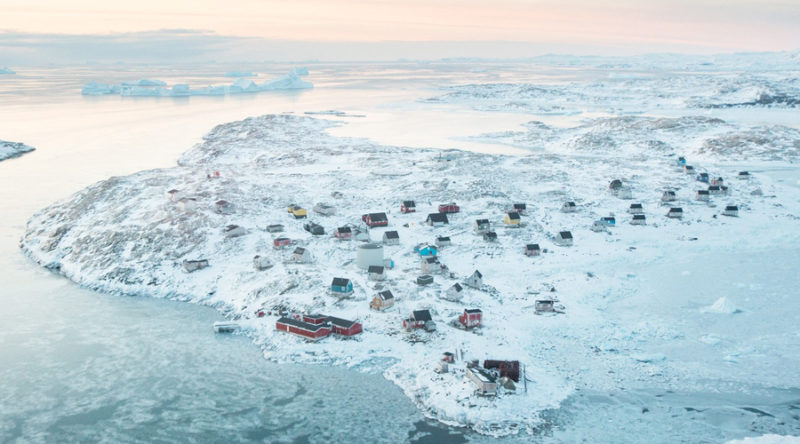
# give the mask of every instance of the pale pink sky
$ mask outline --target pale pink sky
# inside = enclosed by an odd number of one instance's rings
[[[102,0],[0,0],[0,29],[29,33],[101,34],[168,29],[188,29],[207,30],[221,35],[307,41],[352,41],[365,42],[388,41],[488,41],[549,42],[596,46],[625,44],[643,48],[700,47],[735,50],[791,50],[800,46],[800,0],[617,0],[599,1],[577,0],[286,0],[133,0],[122,2]]]

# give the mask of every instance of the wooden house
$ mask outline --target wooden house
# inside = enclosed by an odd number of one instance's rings
[[[640,203],[633,203],[629,206],[628,213],[631,214],[642,214],[644,213],[642,204]]]
[[[710,185],[713,185],[720,186],[724,185],[724,179],[721,177],[715,177],[717,178],[712,178],[710,181]]]
[[[429,275],[421,275],[417,277],[416,282],[419,285],[424,286],[433,284],[434,280],[433,276]]]
[[[738,206],[734,205],[727,205],[724,210],[722,214],[725,216],[736,217],[738,217],[738,210],[739,212]]]
[[[342,227],[338,227],[334,232],[334,237],[337,239],[344,240],[348,240],[352,239],[353,235],[351,227],[343,226]]]
[[[496,242],[498,237],[495,231],[489,231],[483,234],[483,239],[488,242]]]
[[[426,223],[431,226],[436,227],[442,226],[449,223],[448,218],[446,214],[441,212],[439,213],[431,213],[426,217]]]
[[[416,210],[415,201],[411,200],[406,200],[401,203],[400,209],[401,213],[411,213],[416,212]]]
[[[383,266],[377,266],[373,265],[368,267],[368,279],[374,281],[381,281],[385,280],[385,271]]]
[[[473,225],[474,232],[478,234],[482,234],[491,230],[490,223],[488,219],[476,219]]]
[[[415,310],[408,319],[403,320],[403,327],[408,330],[423,328],[427,331],[433,331],[436,329],[436,325],[432,318],[429,310]]]
[[[268,258],[263,256],[257,255],[253,257],[253,264],[255,269],[261,271],[271,268],[275,264]]]
[[[446,290],[444,296],[443,294],[443,299],[450,301],[459,301],[463,296],[464,287],[458,283],[453,284],[448,290]]]
[[[273,240],[273,247],[276,249],[281,249],[288,246],[292,243],[290,239],[285,237],[278,237]]]
[[[223,229],[223,233],[226,238],[230,238],[242,236],[246,234],[246,229],[238,225],[232,225],[228,225]]]
[[[521,222],[520,214],[515,211],[507,212],[504,218],[504,223],[508,226],[515,227],[519,227]]]
[[[668,211],[667,216],[668,218],[672,218],[681,219],[683,215],[683,211],[682,208],[678,207],[673,207]]]
[[[309,263],[313,260],[310,252],[308,249],[301,247],[296,247],[291,256],[291,261],[297,263]]]
[[[327,322],[331,325],[332,333],[348,337],[358,334],[362,333],[363,329],[362,324],[356,321],[352,321],[330,316],[327,318]]]
[[[510,211],[512,211],[516,212],[521,215],[525,213],[527,207],[526,203],[514,203]]]
[[[701,173],[700,173],[696,176],[696,180],[700,182],[707,183],[710,181],[710,177],[708,173],[704,172]]]
[[[197,200],[196,198],[188,197],[184,197],[178,200],[178,208],[183,211],[189,211],[194,210],[196,206]]]
[[[526,244],[524,252],[526,256],[538,256],[541,254],[541,250],[539,244]]]
[[[577,207],[574,201],[568,201],[563,204],[561,208],[561,212],[566,213],[573,213],[577,211]]]
[[[321,215],[333,215],[337,212],[334,206],[326,203],[318,203],[311,209],[315,212]]]
[[[167,196],[170,201],[175,203],[179,201],[183,196],[180,190],[174,189],[172,189],[167,192]]]
[[[460,207],[453,202],[449,202],[451,203],[440,204],[438,207],[438,211],[441,213],[447,214],[452,213],[457,213],[460,211]]]
[[[343,296],[347,296],[352,295],[354,291],[352,282],[346,278],[337,278],[333,278],[332,283],[330,288],[330,292],[334,295]]]
[[[418,244],[413,250],[418,253],[421,257],[431,256],[435,256],[438,254],[438,250],[436,246],[423,244]]]
[[[497,394],[497,385],[496,378],[486,370],[477,366],[472,367],[467,367],[466,372],[467,378],[475,384],[477,392],[482,395],[489,396],[493,396]]]
[[[549,312],[555,312],[555,301],[550,299],[543,299],[541,300],[535,300],[534,307],[536,313]]]
[[[332,333],[332,327],[328,324],[314,324],[284,316],[277,320],[276,325],[276,330],[282,331],[299,336],[307,340],[316,341],[328,336]]]
[[[459,322],[467,328],[480,327],[482,323],[482,310],[478,309],[464,309],[463,313],[459,317]]]
[[[573,246],[573,237],[570,231],[560,231],[556,236],[554,241],[557,245],[564,246]]]
[[[215,209],[217,213],[227,215],[235,213],[235,205],[225,200],[218,200],[215,204]]]
[[[205,259],[199,260],[183,260],[183,268],[188,272],[193,272],[205,268],[209,266],[209,261]]]
[[[479,270],[475,270],[472,275],[469,276],[464,282],[464,284],[470,287],[478,289],[482,288],[483,284],[483,278],[482,274]]]
[[[490,370],[495,370],[501,378],[504,377],[508,378],[516,382],[520,382],[520,364],[518,360],[486,360],[482,363],[484,368]]]
[[[313,235],[324,235],[325,233],[324,227],[318,224],[313,222],[308,222],[310,223],[305,223],[303,226],[304,230],[312,234]]]
[[[632,219],[630,223],[632,224],[630,225],[646,225],[646,218],[644,214],[634,214]]]
[[[399,245],[400,241],[398,232],[396,231],[387,231],[383,233],[383,238],[382,240],[384,245]]]
[[[450,246],[452,243],[450,237],[446,236],[438,236],[435,242],[437,247],[441,247]]]
[[[383,311],[394,305],[395,298],[389,289],[378,293],[373,299],[370,303],[370,308],[379,311]]]
[[[285,227],[281,224],[271,224],[266,227],[266,231],[271,233],[278,232],[283,232]]]
[[[697,190],[695,197],[696,201],[701,201],[708,202],[710,199],[710,194],[708,190]]]
[[[667,190],[663,192],[661,199],[662,202],[672,202],[676,200],[676,195],[675,191]]]
[[[362,215],[362,221],[369,227],[379,227],[388,226],[388,218],[385,213],[381,212],[379,213],[370,213]]]

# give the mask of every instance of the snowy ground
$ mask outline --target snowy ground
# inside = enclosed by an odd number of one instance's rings
[[[380,368],[430,417],[493,435],[537,431],[546,424],[540,413],[555,408],[577,389],[612,390],[638,383],[667,390],[703,387],[716,380],[732,387],[754,380],[775,386],[796,387],[800,383],[796,301],[791,288],[778,288],[752,301],[725,299],[719,294],[683,295],[673,303],[654,298],[653,288],[668,285],[676,276],[662,273],[639,280],[637,273],[701,248],[725,254],[721,262],[758,249],[776,249],[789,271],[798,263],[800,200],[793,143],[779,142],[778,146],[748,145],[747,156],[760,161],[747,163],[720,150],[677,152],[659,145],[635,142],[641,132],[658,133],[662,123],[648,119],[622,122],[624,150],[542,149],[520,157],[383,146],[366,140],[331,137],[326,130],[340,123],[303,116],[270,115],[217,126],[202,142],[179,158],[179,166],[107,179],[33,215],[21,244],[24,250],[37,261],[86,286],[104,291],[172,298],[214,306],[229,317],[240,320],[268,358],[278,361],[343,365],[364,370]],[[384,250],[397,264],[383,284],[372,283],[354,263],[357,242],[335,240],[330,235],[337,226],[360,223],[360,214],[385,210],[402,243]],[[476,396],[462,372],[440,375],[432,372],[443,351],[463,350],[466,359],[519,359],[527,366],[528,387],[490,399]],[[330,338],[311,344],[274,330],[275,317],[256,318],[256,312],[277,307],[361,320],[365,333],[352,340]],[[450,235],[454,245],[442,248],[440,257],[456,277],[437,276],[433,287],[420,288],[413,282],[421,269],[413,245],[433,241],[437,235]],[[689,162],[727,180],[732,194],[713,198],[711,203],[694,202],[694,191],[705,187],[674,167],[675,154],[696,154]],[[275,251],[265,226],[272,223],[284,223],[287,235],[312,251],[313,264],[286,263],[290,251]],[[430,308],[440,328],[434,333],[405,333],[400,323],[413,309]],[[443,300],[442,293],[477,269],[484,274],[484,290],[468,289],[460,302]],[[442,229],[424,226],[424,217],[440,203],[456,201],[463,209]],[[285,210],[293,202],[309,209],[309,218],[325,226],[326,236],[311,237]],[[472,333],[448,325],[464,308],[484,310],[484,327]],[[542,295],[559,297],[567,313],[541,317],[533,313],[533,301]],[[682,221],[667,219],[660,199],[663,189],[675,189],[685,213]],[[355,295],[349,299],[334,298],[326,292],[332,277],[347,277],[355,281]],[[370,312],[368,303],[381,287],[389,288],[399,300],[388,312]],[[529,204],[521,228],[503,228],[503,211],[516,201]],[[476,218],[489,218],[498,233],[498,242],[489,244],[471,232]],[[731,358],[719,362],[682,356],[682,347],[707,347]],[[182,212],[165,194],[174,188],[198,199],[197,209]],[[631,202],[642,202],[649,225],[631,226],[626,210]],[[631,187],[634,200],[622,200],[608,192],[608,182],[618,178]],[[618,224],[607,233],[591,232],[592,220],[614,213]],[[189,274],[181,269],[183,259],[209,259],[211,267]],[[576,237],[573,247],[554,246],[552,235],[566,228]],[[247,235],[226,240],[221,230],[230,223],[246,227]],[[318,216],[310,210],[318,201],[334,204],[336,216]],[[213,204],[221,198],[236,204],[235,214],[217,215]],[[538,243],[548,251],[536,259],[522,255],[525,243]],[[272,258],[275,267],[257,272],[251,262],[255,254]],[[417,200],[417,214],[399,214],[399,204],[403,199]],[[571,215],[557,211],[565,200],[576,201],[579,211]],[[728,203],[740,205],[739,218],[720,216]],[[754,174],[748,181],[733,178],[743,168]],[[690,118],[689,127],[716,125]],[[371,239],[380,240],[384,229],[372,229]],[[206,179],[209,171],[220,171],[221,179]],[[779,326],[771,337],[765,333],[771,323]],[[757,337],[744,334],[754,324]],[[741,336],[721,333],[741,328]],[[789,307],[774,314],[769,307]],[[773,316],[762,320],[751,312]]]
[[[8,141],[0,140],[0,161],[11,158],[17,157],[29,152],[34,151],[34,148],[19,142],[12,142]]]

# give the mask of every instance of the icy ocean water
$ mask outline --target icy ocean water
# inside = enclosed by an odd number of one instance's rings
[[[339,110],[366,116],[342,118],[351,124],[331,131],[337,135],[368,137],[387,144],[461,148],[484,152],[516,152],[514,148],[465,140],[464,136],[513,129],[532,118],[520,113],[482,112],[463,107],[432,106],[419,99],[441,95],[440,87],[464,83],[592,80],[596,73],[572,69],[543,71],[514,65],[471,66],[456,64],[404,64],[372,66],[342,65],[309,66],[315,89],[229,97],[153,98],[81,97],[79,88],[88,81],[113,82],[149,78],[199,85],[229,83],[221,74],[233,67],[208,68],[186,67],[157,68],[95,67],[17,69],[18,75],[0,78],[0,138],[27,143],[38,150],[0,165],[0,323],[0,442],[66,442],[71,441],[318,442],[346,439],[357,442],[487,442],[495,440],[425,420],[399,389],[378,375],[337,368],[271,364],[244,336],[214,336],[210,324],[220,316],[212,309],[146,298],[117,297],[87,291],[34,265],[19,253],[18,243],[28,217],[35,211],[98,180],[146,169],[173,166],[176,158],[216,124],[267,113]],[[504,442],[715,442],[767,433],[800,435],[800,388],[788,385],[726,386],[715,381],[683,392],[658,390],[636,380],[612,392],[581,391],[566,400],[560,409],[544,413],[548,423],[537,436],[511,437]],[[652,312],[668,313],[670,304],[693,305],[691,298],[673,302],[670,295],[724,292],[738,305],[746,305],[752,289],[780,293],[796,287],[797,250],[752,252],[753,260],[780,263],[773,273],[748,273],[748,262],[715,263],[728,276],[744,276],[719,289],[703,277],[713,254],[697,250],[678,261],[636,271],[638,291],[653,293]],[[671,357],[690,353],[700,361],[718,358],[706,349],[676,350],[657,342],[644,352]],[[284,74],[292,67],[271,65],[240,68],[264,73],[260,80]],[[578,117],[554,115],[536,118],[552,125],[570,124]],[[646,286],[665,274],[680,276],[665,288]],[[768,308],[744,311],[743,316],[769,316]],[[792,330],[797,343],[796,325],[775,325],[775,331]],[[792,381],[797,381],[797,369],[784,369]],[[770,331],[743,331],[739,334],[770,335]],[[734,109],[725,117],[738,118]]]

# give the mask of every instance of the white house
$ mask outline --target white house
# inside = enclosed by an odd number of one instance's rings
[[[561,246],[573,246],[573,237],[570,231],[561,231],[555,236],[554,243]]]
[[[463,283],[468,286],[473,288],[480,289],[483,284],[482,275],[479,270],[475,270],[472,275],[467,278]]]

